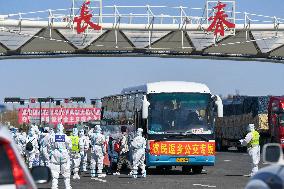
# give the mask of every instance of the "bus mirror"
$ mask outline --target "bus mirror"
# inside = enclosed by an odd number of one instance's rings
[[[142,117],[143,119],[147,119],[148,117],[148,109],[150,104],[147,100],[146,95],[143,95],[142,106]]]
[[[218,95],[214,95],[212,98],[215,100],[215,104],[217,107],[217,116],[219,117],[223,117],[223,107],[222,100]]]
[[[272,164],[277,163],[283,159],[283,154],[282,149],[280,145],[281,144],[275,143],[271,143],[269,144],[265,144],[263,148],[263,160],[265,164]]]

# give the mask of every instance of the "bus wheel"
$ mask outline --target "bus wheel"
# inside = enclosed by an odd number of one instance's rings
[[[185,174],[190,174],[191,172],[191,166],[182,166],[182,173]]]
[[[203,169],[203,166],[193,166],[192,169],[193,174],[201,174]]]
[[[167,174],[172,168],[172,166],[157,166],[156,169],[160,172],[164,174]]]

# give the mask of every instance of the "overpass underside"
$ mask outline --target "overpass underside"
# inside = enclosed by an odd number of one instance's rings
[[[0,58],[22,58],[37,57],[72,56],[167,56],[171,57],[180,56],[202,58],[210,57],[214,58],[226,58],[266,60],[278,61],[281,62],[284,57],[284,31],[278,31],[273,29],[260,31],[243,29],[236,30],[235,35],[229,35],[224,37],[216,42],[213,34],[209,34],[203,30],[188,30],[179,29],[159,30],[147,29],[141,30],[114,28],[114,27],[97,31],[92,31],[82,34],[77,34],[75,29],[69,28],[59,28],[41,27],[37,28],[31,27],[13,27],[3,27],[0,31]]]

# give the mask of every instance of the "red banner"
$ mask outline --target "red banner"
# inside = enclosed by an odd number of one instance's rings
[[[40,114],[40,108],[20,108],[18,111],[18,120],[19,124],[28,123],[30,123],[32,119],[33,120],[39,120],[41,116],[41,121],[44,122],[54,124],[62,123],[65,124],[76,124],[79,122],[84,122],[92,120],[99,120],[100,118],[101,113],[101,109],[97,108],[45,108],[41,108],[41,115]],[[50,115],[49,117],[49,113],[50,111]]]
[[[194,155],[199,155],[208,156],[215,155],[215,142],[198,142],[178,141],[162,141],[160,142],[150,141],[150,154],[153,155],[179,155],[183,156]]]

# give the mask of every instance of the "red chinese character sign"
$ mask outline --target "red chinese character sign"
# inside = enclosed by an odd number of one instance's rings
[[[150,154],[153,155],[165,155],[186,156],[192,155],[203,156],[214,156],[215,154],[215,142],[198,142],[190,141],[192,142],[186,141],[164,141],[160,142],[153,141],[149,141],[150,150]]]
[[[19,124],[27,123],[31,123],[32,120],[39,120],[40,116],[41,117],[41,121],[53,124],[63,123],[64,124],[76,124],[79,122],[86,122],[92,120],[100,120],[101,110],[102,109],[96,108],[44,108],[20,108],[18,111],[18,120]]]
[[[219,1],[208,1],[207,4],[207,10],[208,20],[210,24],[208,28],[207,29],[208,32],[213,32],[215,37],[216,38],[220,36],[222,37],[225,36],[225,31],[231,31],[235,29],[235,24],[229,21],[229,19],[234,21],[235,16],[234,11],[234,2],[232,2],[232,6],[230,7],[228,7],[228,5],[223,3]],[[232,16],[229,18],[228,14],[226,12],[225,8],[231,8],[232,11],[227,11],[230,12]],[[212,7],[212,9],[210,9],[210,5],[212,5],[212,3],[215,3],[216,6]],[[209,17],[209,8],[213,15]],[[227,2],[228,4],[231,2]]]
[[[78,34],[85,32],[85,30],[89,27],[93,28],[95,30],[101,30],[102,27],[92,22],[91,19],[93,15],[91,14],[89,9],[90,1],[85,1],[81,7],[80,11],[80,15],[74,18],[74,22],[78,23],[76,29]]]

